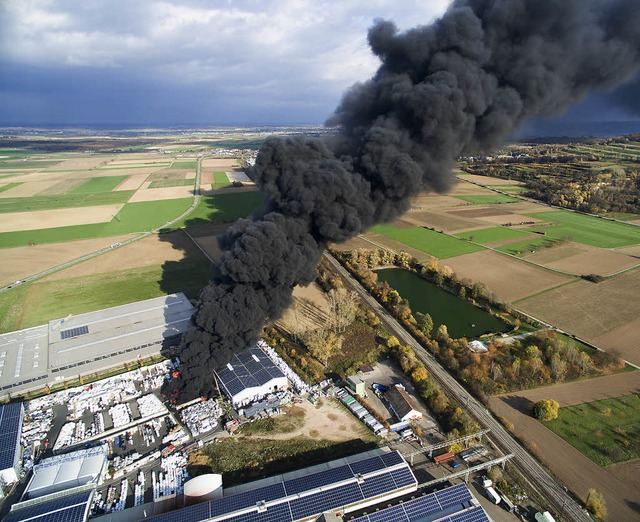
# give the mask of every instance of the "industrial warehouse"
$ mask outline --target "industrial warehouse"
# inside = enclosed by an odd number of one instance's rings
[[[51,321],[45,325],[0,335],[0,400],[32,390],[39,389],[73,378],[131,362],[141,358],[158,355],[163,347],[178,342],[182,334],[188,329],[194,308],[184,294],[179,293]]]

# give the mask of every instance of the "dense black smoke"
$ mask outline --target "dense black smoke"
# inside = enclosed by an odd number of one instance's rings
[[[227,362],[233,354],[253,344],[264,322],[278,317],[291,302],[292,287],[313,281],[316,265],[327,241],[342,242],[378,222],[392,220],[408,209],[410,197],[423,190],[445,191],[451,184],[450,169],[460,154],[494,148],[527,117],[537,114],[553,115],[580,99],[591,89],[609,87],[631,78],[638,71],[640,46],[640,3],[636,0],[455,0],[441,20],[400,34],[391,22],[380,21],[369,31],[369,44],[382,63],[374,78],[349,90],[328,123],[338,129],[330,139],[292,138],[266,140],[260,151],[255,168],[256,180],[267,199],[266,207],[249,220],[240,220],[220,239],[223,252],[211,284],[202,291],[192,331],[185,336],[181,350],[182,372],[169,386],[169,392],[180,391],[180,401],[212,393],[212,370]]]

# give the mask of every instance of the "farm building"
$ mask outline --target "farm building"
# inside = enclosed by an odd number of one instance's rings
[[[22,422],[24,415],[24,408],[22,403],[11,403],[0,406],[0,440],[2,444],[0,451],[0,481],[4,484],[11,484],[17,481],[19,477],[20,447],[20,441],[22,426]]]
[[[54,384],[58,382],[136,361],[140,357],[147,357],[159,354],[162,348],[178,343],[183,333],[189,328],[193,307],[184,294],[178,293],[51,321],[49,324],[0,335],[0,398]]]
[[[91,504],[95,489],[94,484],[75,488],[63,492],[43,496],[36,499],[20,502],[13,505],[8,515],[4,518],[2,522],[49,522],[53,521],[76,522],[87,522]]]
[[[67,454],[52,457],[43,460],[33,468],[33,475],[27,487],[25,494],[29,499],[40,497],[80,486],[84,486],[88,484],[97,484],[107,471],[107,458],[104,447],[100,446]]]
[[[234,356],[233,359],[225,366],[215,372],[220,388],[227,396],[234,407],[238,408],[259,400],[276,391],[282,390],[288,387],[288,379],[261,347],[257,345]]]
[[[389,405],[392,412],[401,422],[405,422],[416,419],[422,418],[422,413],[418,411],[412,399],[401,385],[395,385],[388,390],[384,395]]]
[[[488,352],[488,350],[485,344],[481,341],[477,340],[474,340],[470,342],[469,341],[468,346],[470,350],[471,351],[475,353],[484,353]]]
[[[151,518],[151,522],[204,521],[216,521],[291,522],[315,520],[325,512],[350,513],[416,491],[417,481],[410,468],[399,452],[381,448],[323,464],[238,486],[226,490],[223,498],[198,504]]]

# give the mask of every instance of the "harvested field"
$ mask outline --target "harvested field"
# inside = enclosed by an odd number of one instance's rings
[[[114,237],[82,240],[63,243],[56,243],[44,245],[37,245],[7,249],[2,250],[2,262],[0,266],[0,285],[5,285],[38,273],[55,266],[110,246],[112,243],[124,241],[128,236],[118,236]]]
[[[449,266],[462,278],[467,278],[475,282],[482,282],[502,301],[511,302],[528,297],[541,291],[555,287],[571,281],[570,277],[555,273],[523,263],[515,259],[490,251],[481,251],[446,260],[442,263]]]
[[[633,506],[637,505],[640,482],[636,474],[634,481],[628,482],[619,481],[609,469],[603,469],[541,423],[534,419],[529,413],[532,404],[529,399],[520,396],[520,391],[503,396],[493,397],[489,400],[489,407],[498,417],[506,419],[514,426],[513,433],[528,446],[541,461],[546,466],[584,502],[587,496],[588,489],[593,487],[604,495],[609,515],[609,520],[638,520],[638,513]],[[587,381],[593,384],[600,379]]]
[[[458,217],[451,212],[433,212],[412,210],[403,216],[404,219],[414,224],[414,226],[429,226],[450,233],[454,233],[460,230],[468,229],[478,225],[478,222],[470,219],[462,219]]]
[[[153,235],[141,240],[108,252],[92,259],[53,274],[42,279],[42,281],[51,281],[90,276],[97,274],[107,273],[117,270],[122,270],[159,265],[169,261],[177,262],[189,258],[197,258],[203,256],[190,239],[181,230],[160,235]],[[108,238],[112,245],[118,238]],[[67,243],[68,246],[74,243]]]
[[[625,325],[615,329],[609,333],[599,336],[593,338],[593,343],[606,351],[619,353],[627,360],[639,366],[640,366],[640,344],[638,341],[638,332],[640,332],[640,317]]]
[[[34,181],[26,182],[20,185],[4,191],[0,193],[0,198],[4,199],[8,198],[21,197],[27,198],[39,194],[48,195],[48,189],[57,185],[60,181],[56,179],[51,179],[44,181]]]
[[[517,395],[528,400],[532,403],[551,398],[557,401],[561,407],[572,406],[589,402],[618,397],[635,393],[640,393],[640,369],[632,372],[625,372],[613,375],[608,375],[591,379],[585,379],[528,390],[518,391]]]
[[[524,259],[559,270],[577,275],[588,274],[596,274],[605,276],[640,264],[640,260],[622,253],[597,248],[575,243],[539,250],[532,254],[525,255]]]
[[[5,232],[12,232],[26,230],[35,230],[85,224],[110,222],[113,217],[123,206],[123,204],[115,204],[89,207],[73,208],[66,208],[49,210],[11,213],[4,213],[0,222],[0,233]]]
[[[147,174],[137,174],[139,175],[130,176],[123,182],[119,186],[114,189],[115,191],[130,190],[136,190],[140,188],[142,184],[147,178]]]
[[[193,196],[193,185],[183,186],[163,188],[146,189],[142,188],[136,191],[134,195],[130,198],[129,202],[151,201],[194,197]]]
[[[40,195],[54,195],[65,194],[87,182],[85,179],[67,179],[56,184],[37,194]]]
[[[84,156],[67,159],[56,165],[56,170],[74,169],[92,169],[107,163],[113,156]]]
[[[638,297],[640,289],[640,270],[634,270],[597,284],[581,280],[561,288],[549,291],[518,303],[518,308],[553,324],[606,350],[618,349],[624,358],[635,364],[640,364],[640,354],[636,343],[617,345],[618,329],[622,337],[628,339],[633,334],[628,330],[630,322],[639,325],[640,309],[640,301]],[[604,345],[603,341],[611,344]]]
[[[219,171],[231,170],[237,167],[238,163],[236,159],[216,159],[210,158],[202,161],[202,169],[214,169]]]
[[[412,210],[418,210],[433,211],[437,209],[466,206],[464,202],[450,195],[442,195],[431,193],[433,194],[422,194],[411,199]]]
[[[181,179],[185,179],[186,174],[191,171],[186,169],[162,169],[153,172],[148,178],[148,181]]]
[[[476,175],[464,173],[458,175],[458,177],[464,180],[470,181],[475,183],[479,183],[483,185],[491,186],[496,185],[518,185],[521,183],[516,180],[508,180],[486,176]]]
[[[508,211],[494,207],[485,207],[481,208],[475,208],[452,211],[448,212],[455,215],[470,218],[481,218],[497,216],[509,216],[513,214]]]
[[[201,185],[202,187],[206,187],[211,186],[214,182],[214,176],[213,171],[209,171],[205,172],[201,170]]]
[[[93,175],[106,176],[120,176],[124,174],[132,176],[139,174],[146,174],[148,175],[158,170],[159,167],[155,166],[150,167],[117,167],[111,168],[105,167],[100,169],[96,169],[93,173]]]
[[[349,251],[357,249],[372,250],[376,250],[380,247],[372,243],[361,236],[357,236],[343,243],[335,243],[331,244],[331,248],[337,251]]]
[[[625,247],[615,249],[615,252],[617,252],[632,256],[639,257],[640,257],[640,245],[635,245],[637,246]]]
[[[283,320],[279,324],[286,329],[286,325],[291,322],[301,325],[306,329],[313,330],[320,328],[326,325],[328,317],[329,306],[325,295],[319,287],[314,283],[305,287],[296,286],[293,291],[294,305],[287,310],[283,316]]]

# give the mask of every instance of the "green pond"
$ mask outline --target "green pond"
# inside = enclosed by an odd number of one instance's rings
[[[407,270],[399,268],[377,270],[378,281],[385,281],[400,294],[402,298],[407,299],[413,312],[429,313],[433,319],[434,327],[434,333],[440,324],[445,324],[451,337],[456,338],[465,337],[469,339],[476,338],[483,334],[505,332],[511,329],[508,324],[474,305],[455,296],[432,283]]]

